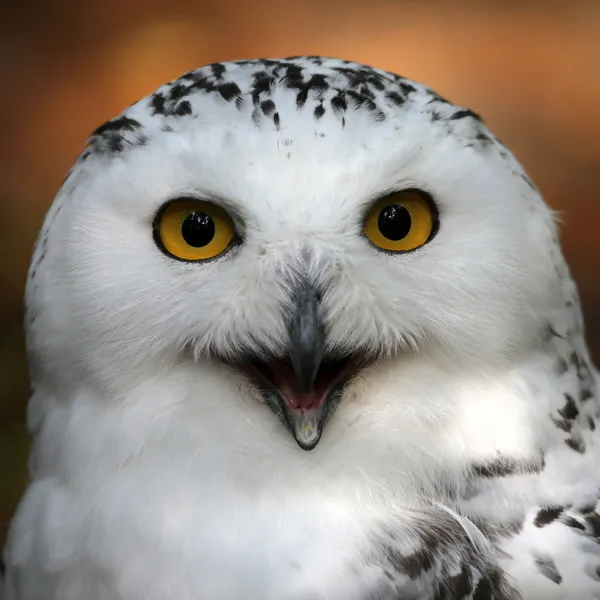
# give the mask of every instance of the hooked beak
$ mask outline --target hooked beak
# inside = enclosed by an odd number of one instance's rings
[[[320,294],[312,285],[305,283],[297,288],[292,311],[288,324],[289,340],[288,357],[251,363],[251,371],[260,381],[265,401],[279,417],[303,450],[313,450],[321,439],[324,426],[339,404],[345,385],[359,365],[353,357],[346,357],[340,360],[328,360],[325,355],[326,333],[319,313]]]
[[[319,316],[319,297],[313,286],[305,285],[298,290],[295,309],[289,324],[289,354],[298,385],[299,396],[292,398],[283,398],[283,409],[287,425],[301,448],[305,450],[312,450],[318,443],[321,437],[326,414],[326,408],[329,398],[315,398],[314,384],[325,353],[325,331]]]

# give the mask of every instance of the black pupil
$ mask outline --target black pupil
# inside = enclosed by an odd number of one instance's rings
[[[207,245],[213,240],[215,233],[215,225],[211,216],[203,212],[193,212],[186,217],[182,224],[181,231],[183,239],[191,246],[196,247],[203,247]]]
[[[389,240],[396,241],[403,239],[410,232],[412,221],[409,211],[401,205],[391,205],[384,208],[380,213],[378,217],[378,227],[382,235]]]

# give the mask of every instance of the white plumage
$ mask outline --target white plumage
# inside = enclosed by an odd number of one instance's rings
[[[97,129],[50,209],[35,251],[27,287],[27,329],[32,385],[29,424],[34,437],[30,484],[11,527],[0,589],[2,600],[538,600],[600,599],[600,542],[597,372],[589,360],[576,290],[559,249],[553,215],[513,157],[472,112],[458,108],[420,84],[368,67],[326,57],[217,63],[185,75],[128,108],[122,116]],[[180,261],[161,246],[164,203],[183,197],[216,204],[230,215],[234,239],[226,251],[210,260]],[[364,222],[375,201],[412,188],[431,200],[436,230],[414,252],[384,252],[369,241]],[[323,392],[321,360],[354,365],[337,393]],[[308,368],[311,391],[295,389]]]

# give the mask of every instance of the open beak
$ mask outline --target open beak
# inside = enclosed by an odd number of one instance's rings
[[[288,325],[289,336],[288,357],[264,361],[252,361],[248,369],[254,378],[259,380],[267,403],[280,416],[302,450],[313,450],[321,439],[324,425],[336,408],[346,383],[358,368],[358,361],[351,357],[329,361],[325,355],[326,335],[319,313],[319,294],[312,286],[305,284],[296,292],[294,306]]]

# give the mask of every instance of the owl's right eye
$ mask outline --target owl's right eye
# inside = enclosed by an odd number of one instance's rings
[[[235,236],[233,223],[227,212],[215,205],[208,202],[194,199],[179,199],[168,203],[158,214],[154,224],[154,233],[155,241],[163,251],[174,258],[184,261],[201,261],[211,259],[223,253],[231,244]]]

